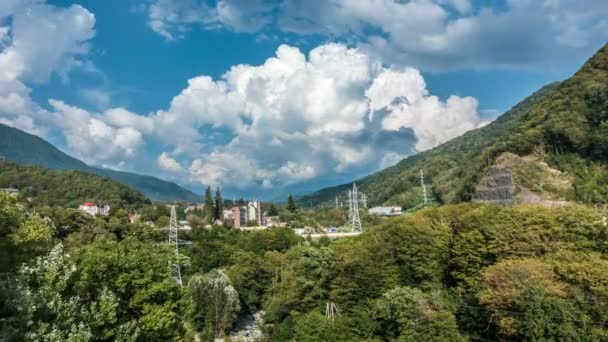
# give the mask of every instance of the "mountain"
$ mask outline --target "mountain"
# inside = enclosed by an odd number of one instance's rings
[[[113,179],[143,193],[151,199],[159,201],[169,201],[180,200],[190,202],[201,202],[200,196],[174,183],[150,176],[145,176],[133,173],[93,167],[64,153],[40,137],[32,135],[12,127],[0,124],[0,157],[17,163],[37,165],[52,169],[65,170],[79,170],[88,172]]]
[[[0,159],[0,188],[16,188],[20,190],[20,195],[31,199],[33,205],[57,205],[67,207],[76,207],[86,201],[103,202],[111,206],[130,207],[138,206],[151,203],[143,194],[109,178],[82,171],[72,170],[54,170],[32,165],[24,165]]]
[[[506,165],[499,165],[509,153],[522,158],[517,171],[506,166],[513,179],[512,192],[524,188],[542,192],[553,192],[553,198],[591,203],[608,203],[608,45],[605,45],[570,78],[564,81],[545,86],[484,127],[470,131],[430,150],[411,156],[388,168],[355,181],[361,191],[365,192],[371,205],[390,204],[412,207],[421,202],[420,171],[424,171],[427,187],[433,200],[439,203],[455,203],[475,199],[491,171]],[[335,196],[342,195],[352,184],[345,184],[323,189],[301,198],[302,201],[312,201],[317,204],[333,201]],[[568,178],[572,181],[569,186],[558,189],[536,176],[547,173],[563,172],[567,174],[558,181]],[[490,179],[490,183],[496,186],[496,179]]]

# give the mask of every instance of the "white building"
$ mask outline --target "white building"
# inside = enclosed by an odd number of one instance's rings
[[[382,216],[398,216],[403,214],[402,208],[399,206],[392,206],[388,207],[375,207],[368,209],[368,213],[373,215]]]
[[[223,216],[222,214],[223,219],[229,221],[233,221],[234,219],[234,213],[232,209],[224,209],[223,212]]]
[[[94,203],[90,202],[87,202],[79,206],[79,209],[84,212],[94,216],[97,215],[101,215],[106,216],[109,214],[110,210],[110,206],[106,205],[98,205]]]

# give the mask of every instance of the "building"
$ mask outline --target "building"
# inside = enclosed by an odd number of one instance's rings
[[[141,219],[141,215],[137,213],[132,213],[128,215],[129,222],[133,224],[135,223],[139,223]]]
[[[195,203],[191,203],[184,209],[185,213],[191,212],[197,210],[201,210],[201,212],[204,208],[204,204]]]
[[[399,206],[392,206],[388,207],[375,207],[368,209],[368,213],[372,215],[383,216],[398,216],[403,214],[402,208]]]
[[[261,203],[258,201],[249,201],[246,206],[236,206],[232,208],[232,218],[234,227],[243,227],[247,226],[250,221],[255,221],[257,226],[262,226],[264,221],[261,209]]]
[[[79,209],[84,212],[94,216],[97,215],[107,216],[109,214],[110,210],[110,206],[106,205],[98,205],[94,203],[90,202],[87,202],[79,206]]]
[[[222,216],[223,220],[230,221],[234,221],[234,216],[233,209],[224,209],[223,212]]]
[[[279,216],[266,216],[264,217],[265,221],[265,225],[270,227],[275,226],[283,226],[286,224],[283,222],[281,222]]]

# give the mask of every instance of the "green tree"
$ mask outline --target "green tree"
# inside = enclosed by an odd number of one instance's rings
[[[48,255],[41,256],[30,266],[23,266],[15,280],[15,296],[13,305],[17,308],[19,319],[22,325],[19,339],[27,341],[72,341],[111,340],[132,341],[137,339],[139,332],[136,321],[129,317],[119,317],[119,300],[115,294],[102,284],[98,284],[98,295],[94,297],[81,296],[70,291],[71,279],[75,274],[77,268],[74,262],[64,251],[62,245],[58,244]]]
[[[197,329],[202,332],[204,338],[220,337],[224,336],[225,332],[231,327],[240,309],[239,298],[237,292],[232,285],[229,278],[220,270],[215,270],[203,275],[194,275],[190,280],[188,284],[188,289],[191,296],[193,305],[192,310],[192,319]]]
[[[183,318],[180,304],[181,296],[180,288],[173,278],[167,265],[173,256],[169,248],[160,248],[148,243],[138,241],[131,236],[119,242],[105,239],[99,239],[75,252],[74,259],[77,268],[72,277],[74,293],[86,300],[94,301],[102,296],[104,287],[115,295],[118,302],[115,322],[107,329],[112,329],[123,323],[134,321],[139,335],[139,339],[149,341],[170,341],[178,339],[184,330],[182,324]]]
[[[420,290],[407,287],[397,287],[387,292],[374,303],[374,317],[378,322],[378,333],[384,338],[402,341],[467,341],[460,333],[454,316],[442,301],[440,293],[426,294]]]
[[[216,188],[215,201],[215,212],[214,219],[217,220],[222,220],[223,218],[223,201],[219,186]]]
[[[213,220],[215,216],[215,210],[214,203],[212,195],[211,187],[209,186],[208,186],[205,193],[205,199],[204,208],[205,218],[211,221],[213,221]]]
[[[269,216],[278,216],[279,214],[279,212],[275,204],[273,203],[271,203],[268,208],[267,212],[265,213]]]
[[[499,330],[499,334],[508,339],[541,340],[553,340],[556,336],[558,340],[568,340],[575,332],[576,325],[567,317],[575,311],[574,307],[563,301],[567,294],[566,284],[560,282],[555,274],[551,265],[540,260],[528,258],[526,259],[505,260],[487,268],[483,274],[483,289],[479,293],[479,302],[488,309],[496,319]],[[576,312],[576,319],[586,319],[580,312]],[[559,326],[565,330],[548,331]]]
[[[287,208],[290,212],[294,213],[296,212],[298,208],[294,198],[292,194],[289,194],[287,204]]]
[[[344,341],[354,341],[354,336],[349,333],[349,329],[346,324],[345,319],[340,316],[336,317],[333,321],[328,318],[317,310],[315,310],[299,317],[295,320],[294,335],[294,340],[304,342]]]

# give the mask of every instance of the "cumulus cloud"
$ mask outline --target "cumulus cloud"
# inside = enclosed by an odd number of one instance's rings
[[[188,87],[175,97],[168,108],[145,118],[153,121],[153,136],[175,147],[174,152],[192,161],[188,170],[192,179],[210,185],[222,184],[239,188],[268,188],[274,186],[295,184],[338,173],[348,176],[374,171],[414,152],[432,147],[479,125],[481,121],[475,98],[451,96],[446,102],[429,94],[420,72],[412,68],[389,68],[360,50],[340,44],[326,44],[313,49],[307,57],[298,48],[282,45],[277,50],[276,55],[261,65],[235,65],[218,80],[203,75],[188,81]],[[205,129],[222,128],[230,131],[234,138],[225,144],[205,145]]]
[[[6,44],[0,56],[0,85],[0,121],[37,133],[43,133],[40,127],[61,133],[70,152],[86,162],[117,167],[137,158],[148,142],[170,149],[154,158],[158,168],[164,172],[205,184],[244,189],[269,189],[339,177],[352,178],[384,167],[411,153],[432,147],[480,124],[476,99],[453,96],[444,101],[430,94],[419,71],[412,68],[388,67],[378,57],[359,48],[350,48],[342,44],[326,44],[318,46],[305,55],[296,47],[281,44],[275,55],[260,65],[234,65],[219,80],[203,75],[190,79],[186,88],[174,97],[167,107],[147,114],[132,112],[124,108],[108,108],[109,100],[100,93],[88,92],[92,100],[98,100],[100,107],[96,113],[53,99],[49,100],[50,111],[31,101],[29,83],[43,82],[68,66],[86,62],[87,42],[93,35],[94,17],[80,6],[58,8],[34,1],[27,6],[0,7],[0,13],[10,13],[11,25],[2,38]],[[39,37],[52,41],[44,32],[44,24],[53,26],[52,34],[60,36],[57,51],[50,49],[45,41],[35,48]],[[23,28],[21,16],[41,15],[40,25]],[[232,13],[229,17],[235,28],[238,16]],[[228,138],[219,142],[213,138],[218,134]],[[222,6],[237,4],[225,1]],[[179,14],[186,15],[195,20],[194,14]]]
[[[38,0],[5,0],[0,3],[0,23],[8,23],[7,26],[0,27],[0,122],[17,127],[34,134],[45,136],[50,125],[48,112],[31,99],[31,89],[25,84],[46,82],[53,73],[66,73],[81,61],[88,51],[87,41],[94,36],[95,17],[81,6],[75,5],[65,8],[60,8],[46,4]]]
[[[224,27],[239,31],[268,33],[278,30],[305,36],[310,35],[342,39],[353,42],[370,54],[381,56],[385,62],[401,65],[414,65],[425,70],[445,69],[467,67],[524,67],[542,65],[548,63],[568,63],[575,57],[586,56],[605,43],[608,36],[608,2],[604,0],[507,0],[500,7],[494,2],[475,2],[468,0],[418,0],[408,1],[386,0],[371,1],[353,0],[307,0],[284,0],[268,3],[261,1],[217,1],[215,5],[209,5],[204,1],[178,1],[157,0],[149,6],[148,16],[151,28],[167,38],[174,38],[174,32],[185,32],[194,24],[209,29]]]
[[[48,102],[54,110],[55,126],[61,130],[66,139],[67,144],[70,150],[83,160],[92,163],[106,165],[119,165],[129,158],[133,157],[143,142],[143,136],[140,131],[128,125],[114,126],[104,119],[104,115],[97,115],[76,107],[68,105],[61,101],[52,99]],[[121,109],[122,114],[127,113]]]
[[[157,160],[157,163],[161,169],[168,172],[175,173],[179,174],[184,172],[185,171],[182,165],[176,160],[167,153],[163,152],[159,156]]]

